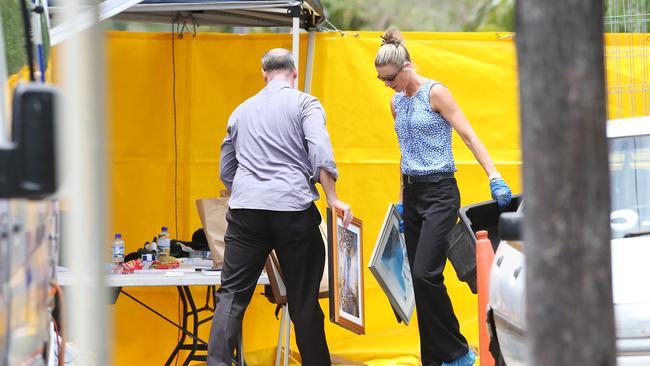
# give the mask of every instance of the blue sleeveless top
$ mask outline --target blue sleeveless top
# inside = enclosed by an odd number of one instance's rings
[[[414,96],[406,96],[404,92],[394,94],[395,123],[394,127],[396,131],[401,151],[401,169],[403,174],[414,176],[443,172],[455,172],[456,169],[452,152],[452,128],[449,122],[439,113],[433,110],[431,106],[429,94],[432,87],[439,83],[433,80],[428,80],[420,88]]]

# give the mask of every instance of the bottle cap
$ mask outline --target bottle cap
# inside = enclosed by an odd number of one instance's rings
[[[163,232],[167,232],[168,229],[166,229],[168,228],[163,226],[161,229]]]
[[[115,239],[120,239],[121,238],[121,234],[120,233],[116,233],[115,235]]]

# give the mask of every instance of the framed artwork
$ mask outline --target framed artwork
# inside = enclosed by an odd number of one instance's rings
[[[279,263],[276,253],[272,251],[267,258],[265,265],[265,269],[268,277],[271,290],[273,297],[272,302],[279,305],[283,305],[287,303],[287,294],[284,279]]]
[[[267,258],[265,265],[265,270],[268,276],[272,295],[271,302],[279,305],[283,305],[287,303],[287,295],[283,272],[281,268],[275,251],[272,251]],[[329,290],[328,271],[323,271],[323,274],[319,288],[319,298],[328,298],[329,294]],[[324,222],[318,226],[325,246],[326,260],[327,263],[327,241],[326,226]]]
[[[330,321],[358,334],[365,334],[364,285],[363,270],[362,221],[355,217],[347,228],[343,228],[343,212],[339,210],[333,211],[327,208],[328,236],[328,256]]]
[[[385,293],[396,314],[407,326],[410,322],[415,306],[415,301],[411,274],[404,236],[399,230],[400,217],[393,203],[388,206],[381,231],[369,262],[368,267]]]

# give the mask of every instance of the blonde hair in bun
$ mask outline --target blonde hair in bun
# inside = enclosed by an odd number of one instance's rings
[[[382,40],[382,44],[377,53],[375,60],[375,65],[376,67],[388,65],[392,65],[398,68],[403,66],[405,62],[411,62],[410,56],[407,49],[406,50],[404,39],[400,31],[394,28],[390,28],[381,36]]]

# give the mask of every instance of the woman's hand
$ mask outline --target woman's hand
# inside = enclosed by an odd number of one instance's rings
[[[499,176],[490,180],[490,187],[492,198],[497,201],[497,203],[500,209],[503,209],[510,204],[512,196],[511,190],[507,184],[504,179]]]

